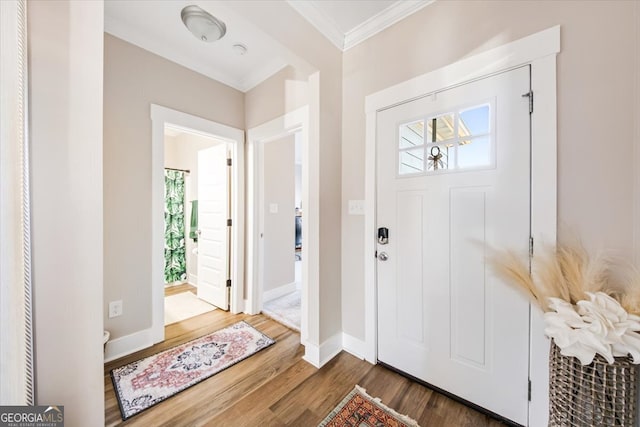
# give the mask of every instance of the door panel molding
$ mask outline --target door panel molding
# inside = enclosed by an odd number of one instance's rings
[[[522,425],[528,422],[529,301],[493,273],[487,264],[486,247],[505,247],[526,253],[529,245],[530,221],[530,120],[528,101],[519,95],[530,91],[530,67],[528,65],[438,93],[437,99],[420,98],[378,113],[377,226],[389,227],[389,243],[376,249],[388,252],[388,260],[377,264],[378,316],[378,359],[399,369]],[[422,151],[425,162],[430,147],[442,146],[442,170],[423,168],[427,173],[405,176],[395,174],[401,168],[392,154],[404,140],[398,137],[403,123],[419,115],[425,116],[425,125],[412,130],[420,137],[413,147]],[[488,131],[497,136],[484,139],[493,146],[500,146],[493,168],[459,168],[461,153],[470,148],[472,156],[467,158],[467,166],[486,161],[486,143],[479,152],[472,135],[484,135]],[[494,97],[496,107],[458,119],[459,106],[467,104],[469,100]],[[408,188],[432,191],[427,204],[419,199],[402,203],[401,195]],[[423,335],[406,333],[406,328],[419,330],[428,328],[429,348],[425,348]],[[441,111],[454,112],[434,121],[430,119]],[[488,117],[495,117],[495,126],[485,127]],[[398,303],[391,306],[387,303],[395,299]],[[467,134],[458,140],[457,134]]]
[[[229,268],[231,243],[229,239],[229,232],[228,221],[230,214],[229,197],[231,193],[227,161],[229,157],[227,144],[219,144],[197,152],[198,196],[198,237],[197,273],[199,280],[197,288],[197,297],[224,310],[229,310],[229,293],[227,287],[227,279],[230,279]]]
[[[497,73],[525,65],[531,65],[531,88],[536,95],[534,112],[531,116],[531,135],[532,141],[531,164],[531,234],[533,238],[551,244],[556,242],[557,208],[557,137],[556,57],[560,50],[560,25],[540,32],[457,62],[372,94],[365,98],[366,125],[365,136],[365,247],[364,265],[365,275],[365,323],[364,358],[372,363],[377,363],[377,319],[376,260],[374,256],[376,248],[376,140],[378,112],[417,98]],[[548,355],[549,341],[544,335],[544,323],[540,309],[532,308],[530,322],[530,376],[532,384],[528,426],[546,426],[548,414]]]

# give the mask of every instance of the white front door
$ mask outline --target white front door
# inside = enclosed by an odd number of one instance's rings
[[[522,95],[529,92],[530,70],[527,66],[406,103],[378,113],[377,146],[377,227],[387,228],[388,243],[384,245],[384,230],[379,230],[377,275],[378,297],[378,360],[481,407],[521,424],[526,424],[528,412],[529,304],[516,290],[495,277],[486,258],[490,248],[518,250],[527,253],[530,233],[530,129],[528,99]]]
[[[229,228],[227,222],[230,217],[229,206],[229,166],[227,166],[227,144],[220,144],[211,148],[200,150],[198,154],[198,258],[197,272],[198,280],[197,293],[198,297],[224,310],[229,310],[229,291],[227,287],[227,281],[229,277]]]

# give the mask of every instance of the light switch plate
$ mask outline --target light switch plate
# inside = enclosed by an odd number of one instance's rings
[[[364,215],[364,200],[349,200],[348,205],[348,211],[349,215]]]
[[[276,203],[271,203],[269,206],[269,212],[273,214],[278,213],[278,204]]]

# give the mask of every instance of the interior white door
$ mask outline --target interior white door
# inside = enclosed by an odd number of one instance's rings
[[[213,147],[198,151],[198,257],[197,273],[198,279],[197,293],[198,297],[224,310],[229,310],[229,292],[227,288],[227,281],[229,277],[229,228],[227,222],[230,217],[229,206],[229,172],[227,164],[227,144],[220,144]]]
[[[406,103],[378,113],[377,144],[377,225],[388,228],[388,244],[378,243],[377,283],[378,289],[378,360],[470,402],[520,424],[526,424],[528,415],[529,303],[517,291],[496,277],[486,259],[489,248],[510,248],[527,253],[530,233],[530,127],[528,98],[521,96],[530,90],[530,70],[527,66]]]

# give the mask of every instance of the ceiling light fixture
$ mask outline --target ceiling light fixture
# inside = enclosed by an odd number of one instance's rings
[[[197,38],[205,42],[213,42],[223,37],[226,32],[226,24],[196,5],[190,5],[182,9],[181,14],[182,21],[189,31]]]

